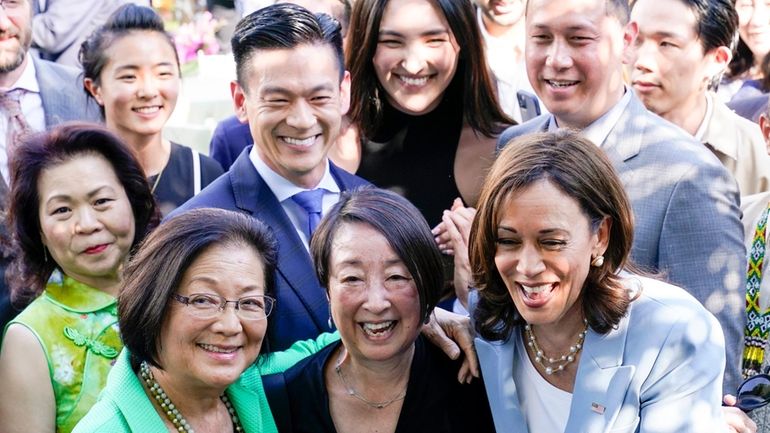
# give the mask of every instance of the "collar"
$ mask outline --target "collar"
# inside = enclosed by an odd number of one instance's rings
[[[581,131],[581,135],[601,147],[609,134],[614,128],[631,100],[632,92],[626,87],[624,87],[624,93],[622,97],[613,107],[600,117],[595,120]],[[551,115],[551,122],[549,122],[549,131],[556,131],[559,127],[555,116]]]
[[[108,308],[112,308],[112,313],[117,314],[116,307],[116,298],[102,291],[63,275],[61,278],[52,277],[47,284],[45,290],[44,295],[50,300],[67,310],[77,313],[91,313]]]
[[[699,127],[694,136],[698,141],[702,142],[704,136],[712,117],[713,111],[713,107],[712,96],[708,92],[705,94],[707,105],[706,112],[700,126]]]
[[[738,144],[741,139],[735,135],[739,129],[726,127],[723,125],[733,124],[743,120],[721,101],[713,100],[713,95],[707,95],[710,102],[709,109],[706,114],[702,127],[703,131],[701,137],[695,136],[699,141],[707,145],[713,150],[734,160],[738,160]]]
[[[3,90],[8,91],[17,89],[21,89],[27,92],[36,93],[40,93],[39,85],[36,76],[36,67],[31,55],[26,53],[27,61],[21,76],[18,79],[10,88]]]
[[[292,183],[269,167],[262,159],[259,155],[256,149],[256,145],[254,145],[249,154],[249,158],[257,171],[278,200],[280,202],[290,199],[293,195],[306,190]],[[332,193],[340,193],[340,189],[333,177],[330,168],[329,159],[326,157],[324,175],[316,188],[320,188]]]

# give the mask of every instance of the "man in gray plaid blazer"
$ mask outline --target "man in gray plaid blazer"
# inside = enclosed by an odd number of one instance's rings
[[[549,14],[538,13],[541,22],[529,22],[525,49],[528,75],[538,96],[551,114],[543,115],[507,130],[500,137],[497,147],[501,148],[518,136],[565,127],[577,129],[605,151],[621,178],[631,201],[635,217],[635,227],[632,260],[643,269],[662,273],[663,278],[688,290],[717,317],[725,333],[727,356],[724,392],[734,392],[740,380],[740,363],[744,322],[744,289],[746,265],[737,183],[711,152],[678,127],[649,112],[623,81],[621,62],[631,60],[633,42],[637,32],[636,24],[629,21],[628,4],[622,0],[606,1],[605,13],[618,18],[609,25],[593,26],[588,20],[584,27],[567,26],[557,0],[552,0],[540,5],[554,12]]]

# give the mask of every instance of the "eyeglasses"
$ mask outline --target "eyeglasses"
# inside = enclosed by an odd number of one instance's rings
[[[275,303],[275,299],[269,296],[258,295],[241,298],[237,300],[228,300],[221,296],[214,294],[192,294],[189,296],[184,296],[177,294],[173,294],[173,299],[189,307],[188,311],[196,317],[203,319],[209,319],[213,318],[224,310],[229,302],[235,304],[236,313],[241,319],[248,320],[261,320],[266,318],[270,314]]]
[[[737,401],[734,407],[737,407],[745,412],[749,412],[753,410],[764,406],[770,403],[770,375],[766,374],[753,375],[742,382],[737,391]]]

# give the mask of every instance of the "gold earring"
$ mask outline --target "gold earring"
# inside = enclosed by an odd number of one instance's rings
[[[604,262],[604,257],[603,255],[599,255],[594,258],[593,258],[591,262],[591,266],[598,267],[599,267],[603,266]]]

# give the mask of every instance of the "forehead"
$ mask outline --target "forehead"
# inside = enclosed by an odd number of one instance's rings
[[[697,38],[697,21],[694,10],[682,1],[678,0],[667,2],[665,8],[660,7],[660,3],[655,0],[637,0],[631,12],[631,20],[637,23],[640,33],[668,35],[682,37]]]
[[[608,14],[606,0],[529,0],[527,4],[527,14],[526,19],[527,27],[540,27],[557,28],[562,27],[567,28],[594,27],[599,28],[609,21],[613,21],[620,26],[619,20],[612,14]]]
[[[321,87],[326,87],[339,92],[340,74],[338,59],[334,50],[329,44],[318,44],[303,44],[292,48],[262,49],[255,50],[247,61],[249,66],[246,78],[246,86],[250,91],[260,92],[276,86],[300,93]]]
[[[141,30],[143,31],[132,31],[119,37],[110,44],[105,51],[109,65],[135,65],[165,63],[176,64],[175,49],[165,35],[155,31]]]
[[[442,11],[435,3],[429,0],[391,0],[386,3],[380,23],[380,31],[397,30],[401,32],[409,30],[413,32],[441,30],[439,29],[450,31],[447,20]]]
[[[62,162],[49,166],[42,171],[38,179],[38,192],[41,200],[52,194],[58,194],[65,190],[71,192],[75,190],[89,191],[98,186],[108,185],[123,188],[112,165],[101,155],[88,153],[76,155]],[[87,176],[82,175],[87,172]]]

